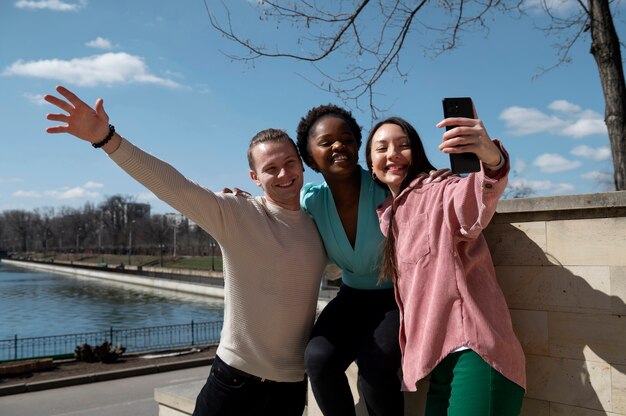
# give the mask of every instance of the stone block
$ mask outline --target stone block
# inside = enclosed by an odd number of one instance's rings
[[[550,312],[548,317],[550,356],[557,357],[583,359],[588,361],[605,362],[612,364],[626,365],[626,321],[626,316],[622,316],[603,314],[588,314],[557,312]]]
[[[546,243],[545,222],[538,222],[536,223],[492,223],[485,229],[484,234],[487,240],[492,256],[495,265],[508,265],[506,266],[519,265],[526,266],[533,265],[537,266],[551,264],[545,255]]]
[[[545,355],[549,355],[548,319],[548,313],[544,311],[518,310],[510,310],[514,330],[526,354]]]
[[[550,416],[620,416],[620,414],[616,413],[590,409],[581,407],[570,406],[557,403],[551,403],[550,408]]]
[[[626,267],[610,267],[610,289],[612,308],[612,313],[626,315]]]
[[[546,252],[555,257],[563,265],[591,265],[626,266],[626,234],[624,230],[626,226],[626,217],[617,218],[602,218],[573,220],[551,221],[546,223],[547,235],[547,247]]]
[[[611,290],[610,268],[601,266],[579,267],[545,266],[497,266],[496,271],[498,280],[510,308],[519,309],[589,312],[610,312],[614,306],[609,294]]]
[[[612,397],[612,402],[613,406],[612,411],[621,415],[626,415],[626,366],[622,365],[614,365],[611,369]]]
[[[527,398],[559,403],[573,406],[606,411],[611,409],[612,396],[609,364],[590,362],[579,360],[531,355],[527,355],[527,371],[528,383]]]

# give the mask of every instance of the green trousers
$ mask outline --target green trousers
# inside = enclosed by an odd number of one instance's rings
[[[490,366],[477,354],[471,350],[463,350],[449,355],[432,371],[426,406],[426,416],[515,416],[519,415],[524,394],[524,389],[506,378]]]

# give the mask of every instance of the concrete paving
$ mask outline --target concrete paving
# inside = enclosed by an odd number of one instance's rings
[[[158,407],[154,397],[155,388],[160,388],[189,383],[204,383],[208,374],[209,366],[204,366],[112,380],[30,392],[0,397],[0,416],[109,416],[154,416],[158,414]]]

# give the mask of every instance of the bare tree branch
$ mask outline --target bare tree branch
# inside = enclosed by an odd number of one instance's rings
[[[497,12],[516,13],[524,17],[531,6],[526,0],[440,0],[436,2],[403,0],[362,0],[325,2],[322,8],[315,0],[293,1],[267,0],[259,2],[260,18],[265,21],[274,20],[278,26],[284,22],[291,23],[303,32],[296,41],[298,49],[305,52],[289,52],[284,44],[272,52],[257,39],[251,40],[243,37],[233,27],[229,8],[222,2],[226,15],[224,19],[218,19],[208,4],[208,0],[204,0],[210,23],[221,34],[242,47],[246,54],[242,56],[230,55],[232,59],[250,62],[266,57],[280,57],[309,62],[326,79],[319,85],[311,81],[313,85],[333,93],[345,103],[350,100],[358,109],[360,101],[366,98],[373,118],[378,114],[376,87],[382,78],[392,71],[405,81],[409,71],[403,71],[400,59],[407,45],[416,43],[417,39],[410,36],[416,32],[437,37],[424,50],[437,55],[458,47],[463,34],[470,31],[489,31],[488,16]],[[555,65],[541,69],[535,77],[571,61],[571,50],[588,32],[592,41],[591,53],[596,60],[605,96],[607,125],[612,146],[617,189],[626,189],[626,139],[625,133],[626,96],[620,49],[622,44],[616,34],[610,8],[612,0],[575,0],[576,10],[563,9],[547,0],[540,0],[539,7],[543,10],[546,23],[541,29],[557,40],[555,48],[558,52]],[[347,62],[345,72],[333,75],[322,67],[331,56],[335,59],[343,59]],[[423,20],[418,19],[418,14],[422,11]]]

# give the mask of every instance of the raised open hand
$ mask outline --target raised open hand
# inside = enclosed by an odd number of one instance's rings
[[[62,86],[57,86],[56,91],[68,101],[63,100],[52,95],[45,95],[43,99],[64,111],[68,114],[61,113],[47,114],[46,119],[67,124],[46,128],[47,133],[55,134],[58,133],[68,133],[88,142],[94,143],[102,140],[109,133],[109,118],[104,109],[103,103],[103,99],[98,99],[95,104],[95,109],[91,107],[84,102],[73,93]]]

